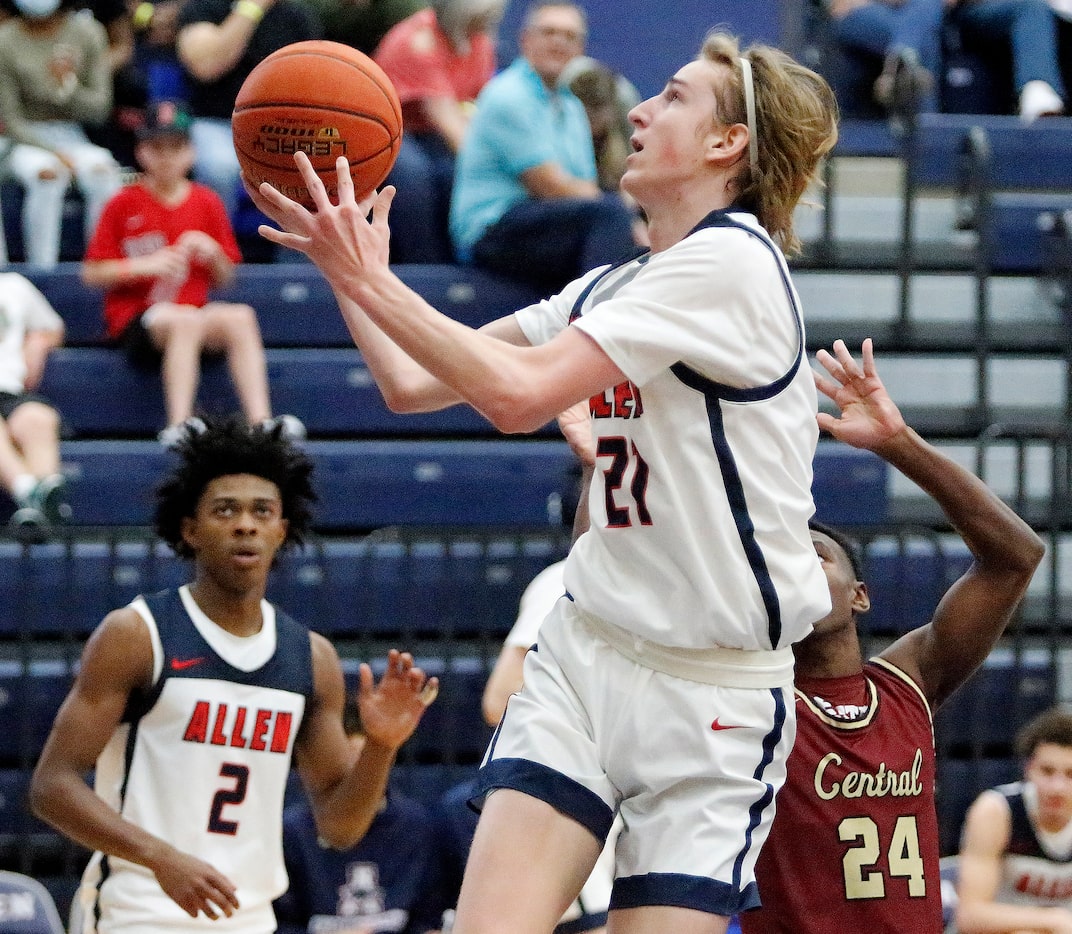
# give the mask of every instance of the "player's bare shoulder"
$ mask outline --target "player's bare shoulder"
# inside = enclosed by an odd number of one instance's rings
[[[105,679],[113,686],[120,685],[131,688],[147,688],[153,681],[154,665],[152,637],[146,621],[133,606],[128,605],[109,612],[90,636],[83,651],[80,682],[96,679]]]

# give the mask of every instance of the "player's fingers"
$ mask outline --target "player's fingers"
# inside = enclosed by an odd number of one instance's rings
[[[359,667],[359,676],[358,693],[359,697],[364,697],[371,693],[374,683],[373,674],[370,666],[366,663],[362,663]]]
[[[295,155],[295,162],[309,193],[310,197],[318,213],[323,212],[333,206],[327,193],[325,186],[313,167],[307,155],[299,150]]]
[[[259,225],[258,234],[265,239],[280,245],[303,253],[310,242],[309,238],[277,229],[267,225]]]
[[[865,338],[862,344],[862,358],[864,375],[868,377],[873,377],[877,375],[877,371],[874,362],[873,342],[871,338]]]
[[[812,372],[816,387],[820,392],[832,399],[836,397],[838,387],[835,383],[814,370]]]
[[[255,193],[250,192],[256,205],[265,213],[274,219],[285,217],[289,214],[297,217],[308,213],[303,206],[292,200],[267,182],[262,182]]]
[[[393,185],[389,185],[379,191],[371,193],[360,205],[361,209],[367,213],[371,209],[374,226],[387,226],[390,209],[397,190]]]
[[[840,364],[826,349],[819,349],[816,353],[816,359],[828,372],[832,377],[841,378],[837,375],[843,371]]]
[[[437,677],[431,677],[424,685],[419,694],[419,699],[425,708],[429,707],[435,700],[438,695],[439,687],[439,682]]]
[[[820,430],[833,434],[838,421],[830,414],[824,412],[820,412],[815,416]]]
[[[346,156],[339,156],[335,164],[337,180],[339,205],[354,203],[354,190],[353,181],[349,169],[349,163]]]
[[[408,684],[413,691],[419,692],[427,681],[427,677],[422,669],[418,667],[413,667],[405,675]]]
[[[851,379],[857,379],[864,375],[855,361],[843,340],[839,340],[835,341],[834,348],[835,354],[845,373]]]

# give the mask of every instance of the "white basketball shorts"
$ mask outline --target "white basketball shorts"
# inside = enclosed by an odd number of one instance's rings
[[[774,798],[785,777],[785,761],[796,733],[791,687],[728,687],[680,677],[641,664],[611,646],[567,595],[559,600],[541,628],[537,645],[525,658],[523,690],[512,698],[486,754],[477,787],[481,795],[498,788],[513,788],[543,800],[584,825],[602,842],[619,810],[624,821],[616,852],[611,910],[665,904],[727,915],[759,905],[753,869],[774,814]]]

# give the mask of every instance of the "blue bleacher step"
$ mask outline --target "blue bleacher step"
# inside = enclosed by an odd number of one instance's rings
[[[323,531],[369,530],[386,526],[545,527],[559,525],[562,498],[575,487],[575,458],[565,442],[525,438],[490,440],[311,441],[304,444],[315,465],[314,486],[320,498],[314,513],[314,525]],[[89,526],[149,525],[153,519],[154,491],[175,457],[154,441],[63,441],[61,454],[68,481],[73,524]],[[876,455],[835,444],[820,445],[815,464],[814,494],[826,521],[836,524],[866,524],[884,521],[887,515],[886,466]]]
[[[559,522],[556,510],[563,496],[576,482],[573,475],[575,459],[565,442],[525,439],[466,441],[313,441],[304,444],[315,465],[314,486],[320,498],[315,510],[315,524],[322,529],[372,529],[390,525],[541,526]],[[154,441],[64,441],[61,451],[76,525],[148,525],[152,520],[155,490],[175,457]]]
[[[564,554],[566,531],[552,529],[524,534],[487,531],[434,534],[420,529],[406,536],[399,530],[365,537],[316,539],[281,554],[269,579],[268,598],[298,619],[332,638],[407,636],[471,638],[492,637],[497,643],[511,628],[523,590],[537,573]],[[24,547],[11,541],[0,541],[0,638],[31,637],[84,639],[112,609],[125,605],[137,596],[189,582],[193,567],[145,531],[141,540],[103,535]]]
[[[497,430],[471,407],[459,404],[436,412],[400,415],[389,411],[358,350],[352,348],[270,349],[265,352],[273,411],[294,414],[302,420],[311,437],[498,436]],[[61,411],[66,432],[73,438],[153,438],[166,421],[160,372],[133,366],[119,349],[107,347],[60,348],[52,353],[39,390]],[[198,391],[198,409],[215,415],[238,411],[238,402],[225,361],[217,359],[206,361]],[[558,436],[554,424],[550,422],[539,434]],[[94,393],[85,392],[85,386],[94,386]]]
[[[351,347],[352,342],[331,290],[317,268],[309,262],[281,262],[269,264],[244,264],[237,267],[235,277],[228,286],[211,292],[211,299],[252,304],[257,313],[266,347]],[[428,265],[397,265],[392,268],[400,279],[436,308],[452,318],[475,328],[537,301],[540,296],[529,287],[477,269],[450,264]],[[51,271],[22,266],[19,270],[34,282],[65,320],[69,345],[99,344],[105,341],[102,314],[102,291],[82,284],[79,263],[64,262]]]

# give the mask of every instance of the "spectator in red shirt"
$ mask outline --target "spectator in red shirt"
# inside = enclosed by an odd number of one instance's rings
[[[169,448],[185,436],[185,426],[202,429],[204,424],[193,415],[202,353],[225,353],[244,416],[252,423],[272,420],[264,351],[254,308],[244,304],[209,300],[209,289],[229,282],[241,257],[226,211],[216,192],[187,178],[196,156],[189,136],[190,116],[176,102],[162,101],[151,108],[134,153],[144,173],[140,181],[119,191],[105,207],[85,257],[81,273],[86,284],[105,288],[104,314],[109,337],[121,344],[135,364],[161,366],[167,422],[158,439]],[[281,416],[284,432],[289,438],[304,437],[304,428],[294,416]]]
[[[402,106],[405,133],[398,158],[387,181],[398,189],[392,209],[392,262],[447,262],[452,260],[447,224],[455,156],[461,144],[477,94],[496,71],[495,31],[503,13],[504,0],[433,0],[429,6],[395,25],[378,46],[373,56],[394,83]]]

